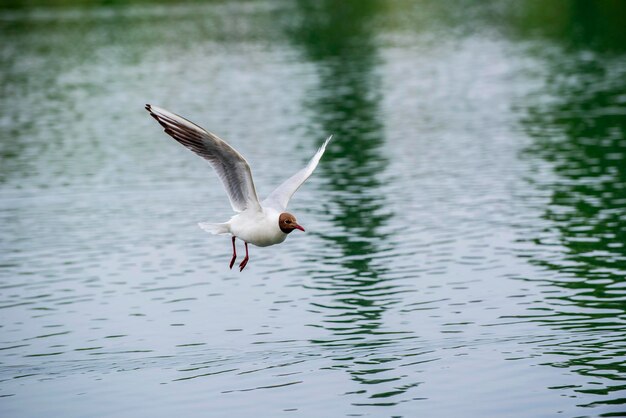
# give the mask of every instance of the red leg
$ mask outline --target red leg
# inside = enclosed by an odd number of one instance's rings
[[[245,243],[245,247],[246,253],[245,257],[239,266],[241,271],[245,268],[249,260],[248,249],[248,243],[244,241]]]
[[[233,266],[237,256],[236,253],[235,241],[236,237],[234,236],[232,237],[233,255],[229,266],[231,270]]]

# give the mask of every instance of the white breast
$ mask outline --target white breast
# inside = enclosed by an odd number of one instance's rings
[[[263,208],[263,212],[253,211],[245,211],[235,216],[229,221],[231,233],[235,236],[247,242],[256,246],[263,247],[281,243],[286,239],[287,235],[280,230],[278,220],[280,214],[275,210]]]

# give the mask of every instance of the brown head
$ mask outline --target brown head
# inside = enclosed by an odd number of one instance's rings
[[[282,232],[288,234],[294,230],[294,229],[298,229],[302,231],[306,231],[303,227],[298,224],[296,218],[292,214],[284,212],[280,214],[279,219],[279,226]]]

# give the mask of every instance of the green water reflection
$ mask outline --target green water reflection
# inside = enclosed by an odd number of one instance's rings
[[[372,28],[373,18],[383,11],[384,2],[373,0],[337,2],[333,1],[310,2],[298,1],[299,25],[289,31],[290,38],[302,52],[305,59],[314,64],[320,81],[306,96],[307,100],[301,105],[305,109],[309,109],[312,125],[335,135],[335,140],[327,152],[320,171],[333,191],[331,200],[333,233],[322,237],[338,252],[331,261],[343,266],[341,273],[328,276],[317,276],[315,289],[324,293],[331,302],[324,305],[314,302],[314,306],[324,316],[319,325],[333,334],[326,339],[312,342],[328,346],[368,347],[392,342],[380,329],[384,325],[383,315],[398,299],[380,296],[392,294],[396,286],[385,283],[386,265],[372,258],[381,253],[386,238],[381,229],[393,214],[386,206],[385,197],[380,192],[381,175],[388,163],[381,155],[381,148],[385,141],[380,114],[381,86],[376,71],[378,52]],[[339,367],[346,368],[356,382],[368,384],[381,379],[380,373],[394,368],[368,369],[351,362],[344,355],[338,363]],[[382,379],[394,381],[397,377]]]
[[[380,189],[382,176],[388,164],[381,149],[385,142],[380,105],[383,93],[376,69],[379,59],[373,24],[374,18],[384,11],[384,2],[374,0],[337,2],[328,0],[319,2],[298,1],[298,25],[290,28],[288,35],[296,47],[302,51],[304,59],[313,63],[320,81],[307,95],[302,107],[309,110],[312,125],[324,132],[331,132],[336,136],[319,169],[331,191],[333,233],[322,236],[336,252],[329,262],[343,267],[340,272],[329,275],[314,274],[315,288],[328,302],[313,302],[313,308],[324,317],[314,327],[322,327],[332,335],[311,342],[328,347],[352,347],[356,352],[338,356],[335,367],[347,371],[355,382],[366,385],[361,392],[370,394],[371,404],[395,404],[390,398],[403,394],[416,383],[402,383],[402,374],[392,364],[399,359],[388,355],[367,359],[359,355],[358,350],[393,343],[409,332],[394,332],[385,328],[383,316],[388,309],[399,302],[397,285],[387,281],[385,276],[390,267],[380,260],[381,253],[389,249],[383,228],[394,214]]]
[[[543,249],[530,259],[532,263],[555,273],[540,278],[562,291],[545,299],[546,304],[536,318],[552,327],[577,333],[570,342],[550,347],[567,358],[554,366],[569,368],[591,378],[609,379],[597,388],[582,388],[580,392],[615,396],[590,404],[623,404],[626,399],[618,394],[626,388],[626,366],[623,361],[626,345],[626,302],[624,290],[626,275],[626,66],[623,55],[626,50],[625,2],[561,2],[559,26],[546,28],[544,35],[562,48],[557,52],[537,48],[534,53],[547,64],[544,88],[530,99],[531,105],[523,122],[534,143],[525,153],[526,158],[541,157],[550,164],[554,177],[533,179],[539,188],[551,192],[543,217],[543,227],[531,241]]]
[[[290,38],[303,52],[304,58],[314,63],[320,82],[306,95],[307,101],[301,106],[311,111],[312,125],[324,132],[333,132],[335,139],[325,156],[325,162],[320,171],[333,191],[332,195],[334,234],[324,236],[331,246],[339,251],[333,261],[344,265],[345,273],[320,283],[328,292],[335,295],[337,305],[329,307],[330,320],[329,329],[341,335],[353,335],[352,339],[363,340],[361,334],[373,333],[378,326],[386,304],[375,304],[366,294],[380,285],[386,268],[372,261],[372,257],[380,252],[384,236],[380,229],[393,214],[385,206],[384,194],[378,192],[380,185],[380,176],[387,164],[380,151],[384,141],[379,105],[382,93],[375,72],[377,53],[370,22],[381,10],[381,2],[374,1],[350,2],[322,1],[318,2],[298,2],[300,25],[289,31]]]

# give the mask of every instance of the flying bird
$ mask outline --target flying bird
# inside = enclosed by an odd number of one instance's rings
[[[283,242],[293,230],[305,231],[293,214],[285,211],[292,196],[314,171],[332,136],[328,137],[306,166],[282,183],[263,201],[259,202],[249,164],[241,154],[219,137],[184,118],[161,108],[148,104],[144,107],[150,114],[163,127],[165,132],[181,144],[209,162],[222,182],[229,198],[233,210],[238,213],[225,223],[198,223],[201,228],[212,234],[231,234],[233,253],[229,266],[231,270],[237,258],[235,241],[237,237],[244,242],[246,254],[239,266],[241,272],[249,262],[248,244],[264,247]]]

